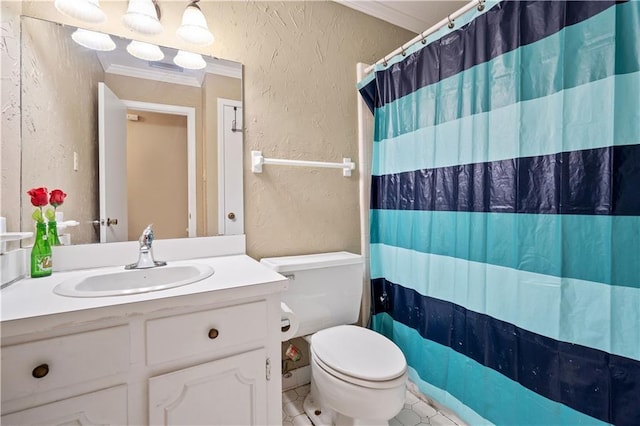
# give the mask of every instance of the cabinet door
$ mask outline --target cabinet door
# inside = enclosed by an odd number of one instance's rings
[[[155,425],[262,425],[267,423],[266,375],[265,370],[266,357],[264,347],[256,350],[236,355],[149,379],[149,423]]]
[[[127,389],[125,384],[107,389],[86,394],[2,416],[0,421],[4,425],[54,425],[58,426],[79,425],[127,425]]]

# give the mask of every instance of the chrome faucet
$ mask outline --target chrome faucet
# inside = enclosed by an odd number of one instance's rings
[[[139,239],[140,248],[138,261],[132,264],[126,265],[124,269],[144,269],[167,265],[165,261],[156,261],[153,259],[152,246],[154,236],[152,228],[152,224],[149,224],[142,233]]]

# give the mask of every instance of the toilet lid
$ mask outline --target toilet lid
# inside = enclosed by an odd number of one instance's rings
[[[386,337],[369,329],[348,325],[343,325],[329,328],[315,333],[312,338],[312,349],[316,356],[327,366],[336,371],[352,377],[369,381],[388,381],[397,378],[406,372],[406,359],[398,347]]]

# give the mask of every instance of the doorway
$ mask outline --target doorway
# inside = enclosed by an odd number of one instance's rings
[[[153,223],[155,234],[163,238],[188,238],[188,213],[187,117],[173,114],[128,109],[127,114],[127,184],[128,240],[136,240],[142,231],[149,223]]]

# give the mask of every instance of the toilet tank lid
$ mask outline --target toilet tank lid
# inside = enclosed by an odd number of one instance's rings
[[[261,259],[260,263],[279,273],[321,268],[358,264],[364,263],[362,256],[344,251],[336,252],[315,254],[279,257],[265,258]]]

